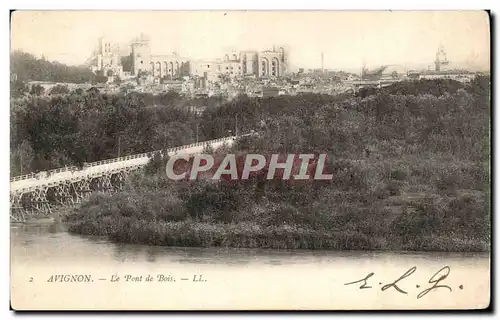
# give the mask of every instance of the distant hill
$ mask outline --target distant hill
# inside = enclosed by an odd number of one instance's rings
[[[57,62],[51,62],[44,59],[39,59],[31,54],[20,51],[15,51],[11,53],[10,60],[10,73],[16,75],[18,81],[46,81],[57,82],[80,83],[88,82],[92,80],[93,73],[85,66],[70,66]]]

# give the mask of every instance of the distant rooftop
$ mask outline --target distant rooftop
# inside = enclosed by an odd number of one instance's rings
[[[411,74],[415,74],[434,75],[447,75],[466,74],[473,74],[473,72],[467,70],[463,70],[455,69],[453,70],[433,71],[432,70],[418,71],[411,71],[407,73]]]

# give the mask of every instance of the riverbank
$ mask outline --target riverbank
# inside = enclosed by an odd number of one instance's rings
[[[431,187],[456,176],[451,170],[443,177],[442,167],[446,165],[438,161],[435,167],[424,161],[415,162],[407,168],[408,175],[393,162],[392,180],[376,179],[377,175],[389,176],[372,166],[385,167],[380,161],[365,163],[340,161],[344,169],[336,174],[336,181],[319,187],[313,184],[299,185],[286,185],[278,181],[250,182],[245,184],[215,183],[200,180],[194,181],[174,182],[160,175],[147,176],[140,173],[132,177],[122,192],[114,194],[95,194],[65,217],[70,233],[103,236],[115,242],[167,246],[218,247],[296,249],[419,251],[477,252],[490,250],[489,192],[464,188],[482,185],[487,173],[466,163],[461,166],[455,163],[454,168],[460,173],[461,181],[440,189]],[[419,165],[427,168],[427,174],[416,180]]]
[[[231,224],[221,224],[190,222],[163,222],[147,223],[125,219],[121,219],[117,222],[112,220],[101,220],[97,223],[90,223],[70,224],[69,231],[74,233],[106,236],[109,240],[121,243],[142,244],[161,246],[188,247],[222,247],[245,248],[285,249],[336,250],[368,250],[458,252],[482,252],[489,251],[489,244],[482,240],[457,236],[425,236],[409,239],[406,243],[402,237],[398,239],[380,236],[373,236],[354,231],[335,231],[331,232],[307,229],[289,225],[264,227],[245,223]]]

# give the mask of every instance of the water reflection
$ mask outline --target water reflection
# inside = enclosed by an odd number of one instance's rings
[[[48,229],[48,232],[53,233],[59,233],[65,231],[65,227],[64,229],[62,223],[56,223],[58,222],[51,224]]]
[[[105,245],[110,246],[112,247],[113,251],[113,255],[114,259],[123,262],[137,261],[142,259],[138,259],[142,254],[143,248],[140,248],[142,247],[137,245],[117,244],[112,244],[106,241]]]

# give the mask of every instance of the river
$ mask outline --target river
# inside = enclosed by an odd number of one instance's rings
[[[490,253],[426,253],[286,250],[264,250],[225,248],[182,248],[116,244],[105,239],[69,234],[60,223],[32,223],[11,226],[11,288],[12,306],[16,309],[149,309],[172,310],[199,309],[203,310],[254,309],[374,309],[483,308],[489,304],[490,280]],[[440,270],[435,278],[448,274],[439,284],[450,288],[438,287],[417,299],[421,292],[433,286],[429,281]],[[345,284],[366,278],[366,288],[360,289],[364,282]]]

